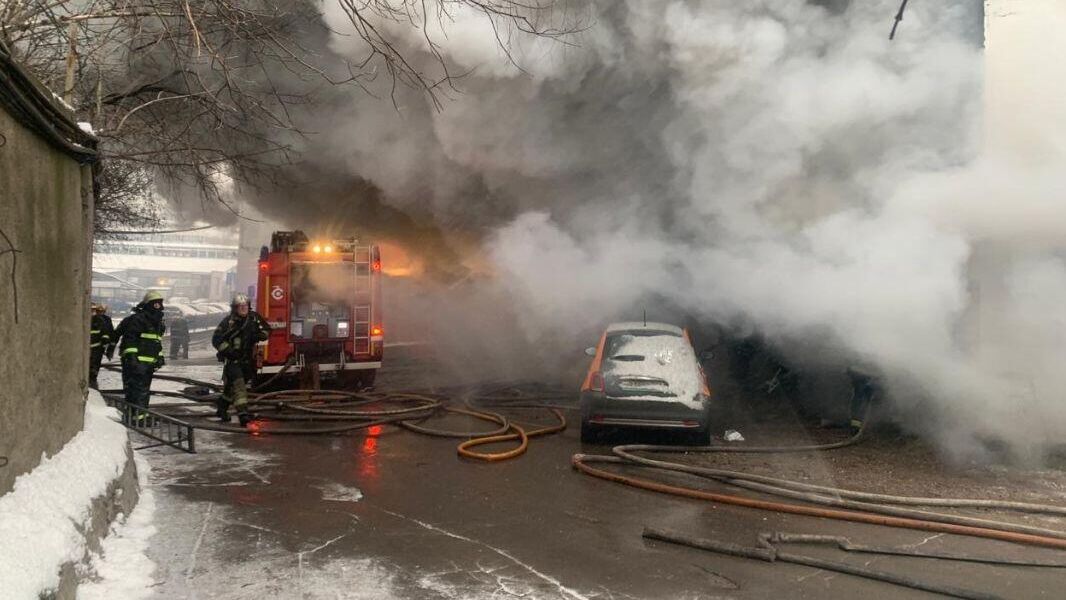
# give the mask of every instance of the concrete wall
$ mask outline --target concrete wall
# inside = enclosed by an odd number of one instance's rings
[[[10,490],[16,477],[36,467],[43,453],[52,455],[82,428],[88,357],[88,296],[91,277],[89,268],[92,197],[90,169],[47,143],[0,107],[0,227],[18,251],[14,285],[12,279],[13,262],[11,253],[0,256],[0,456],[6,456],[9,464],[0,467],[0,496]],[[8,248],[0,236],[0,252]]]
[[[987,7],[986,36],[985,122],[987,151],[996,154],[1007,154],[1025,161],[1038,163],[1059,160],[1066,151],[1066,141],[1060,133],[1062,123],[1066,122],[1066,78],[1061,77],[1061,61],[1066,51],[1066,3],[1061,0],[989,0]]]

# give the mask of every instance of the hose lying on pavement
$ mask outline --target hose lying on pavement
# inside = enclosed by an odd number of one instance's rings
[[[501,390],[498,385],[487,393],[480,390],[469,390],[459,398],[427,393],[409,393],[351,392],[336,390],[284,390],[249,394],[248,411],[257,417],[246,427],[218,422],[208,412],[189,410],[189,405],[156,405],[152,409],[194,428],[219,432],[270,435],[340,434],[386,424],[393,424],[421,434],[464,439],[456,451],[466,458],[494,462],[518,457],[527,452],[530,438],[564,431],[567,420],[557,408],[540,404],[541,399],[554,401],[569,397],[557,392],[525,392],[512,386]],[[203,404],[215,404],[221,385],[185,377],[156,374],[156,378],[190,385],[182,391],[152,391],[153,395],[181,398]],[[475,409],[474,404],[496,402],[501,409],[517,409],[536,408],[548,411],[557,421],[549,426],[530,426],[513,422],[495,410]],[[457,414],[489,422],[497,427],[488,431],[454,431],[431,428],[426,423],[431,419],[446,414]],[[515,442],[517,447],[498,452],[483,452],[470,450],[476,446]],[[105,396],[121,398],[122,390],[100,390]],[[465,407],[451,406],[461,400]],[[268,380],[254,389],[260,389],[272,380]],[[300,425],[284,424],[294,422],[304,423]]]
[[[733,556],[761,560],[768,562],[786,562],[860,577],[884,582],[900,586],[968,600],[1001,600],[1000,596],[983,592],[969,590],[952,586],[926,582],[909,577],[863,567],[780,551],[768,542],[761,540],[761,547],[746,547],[735,544],[699,538],[665,530],[645,528],[642,535],[647,538]]]
[[[556,400],[567,397],[559,394],[548,394],[532,396],[510,386],[505,389],[494,388],[476,395],[466,395],[464,403],[467,408],[444,407],[447,412],[465,415],[500,424],[499,428],[491,432],[483,432],[473,436],[468,432],[459,432],[430,428],[412,421],[400,422],[401,426],[412,431],[438,437],[469,438],[457,446],[458,455],[492,463],[521,456],[528,448],[530,438],[561,432],[566,428],[566,419],[557,407],[539,403],[537,399]],[[556,423],[546,426],[533,426],[509,421],[500,414],[486,409],[489,404],[499,408],[520,409],[546,409],[555,417]],[[499,452],[478,452],[470,449],[478,446],[511,442],[518,441],[516,448]]]
[[[588,475],[648,490],[696,499],[771,511],[927,531],[958,534],[1061,549],[1066,549],[1066,532],[985,519],[917,510],[848,499],[854,497],[874,497],[887,504],[917,504],[939,506],[994,508],[1063,515],[1064,509],[1057,506],[987,500],[916,498],[871,494],[768,477],[648,458],[635,454],[637,451],[687,453],[740,452],[804,452],[837,449],[853,445],[863,438],[865,430],[861,428],[855,435],[843,441],[829,444],[784,447],[736,446],[708,446],[704,447],[629,445],[618,446],[613,449],[614,456],[575,454],[571,461],[574,468]],[[640,478],[590,466],[590,462],[649,468],[660,471],[682,473],[713,480],[763,493],[782,496],[832,508],[769,501],[730,494],[717,493]]]
[[[911,547],[895,547],[871,546],[852,543],[848,537],[840,536],[778,532],[765,532],[759,534],[760,546],[766,546],[777,544],[808,544],[833,546],[843,551],[858,553],[921,558],[999,565],[1053,568],[1066,568],[1066,562],[1044,561],[1021,559],[998,558],[938,552]]]
[[[458,453],[464,457],[492,462],[505,460],[517,457],[526,451],[530,438],[561,432],[566,428],[566,420],[563,414],[556,408],[548,408],[549,412],[556,417],[557,423],[552,425],[529,430],[516,423],[511,423],[510,428],[514,433],[500,435],[479,437],[462,442],[457,448]],[[483,445],[508,442],[518,440],[520,445],[508,451],[494,453],[478,452],[469,450],[474,447]]]
[[[764,492],[771,486],[787,490],[794,490],[829,494],[837,498],[905,505],[968,508],[987,508],[1035,513],[1066,515],[1066,507],[1049,505],[999,500],[913,497],[862,492],[740,472],[681,465],[685,471],[695,475],[710,477],[736,485]],[[856,443],[862,439],[858,434],[842,442],[813,446],[779,447],[711,446],[704,447],[625,445],[613,447],[612,453],[626,461],[652,467],[659,467],[674,470],[680,464],[638,456],[635,452],[682,452],[691,454],[725,452],[740,453],[751,453],[819,451],[842,448]],[[782,495],[799,498],[804,496],[784,494],[782,490]],[[747,485],[743,481],[766,486]]]

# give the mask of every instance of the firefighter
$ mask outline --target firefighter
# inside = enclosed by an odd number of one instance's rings
[[[107,314],[108,309],[106,305],[93,303],[90,325],[90,349],[89,386],[94,389],[99,389],[97,379],[104,354],[110,360],[113,356],[117,340],[112,320]]]
[[[158,291],[149,291],[145,295],[141,303],[134,307],[133,312],[121,322],[116,331],[116,341],[120,339],[120,353],[124,394],[127,403],[148,408],[151,383],[154,372],[165,364],[161,339],[165,331],[163,320],[163,297]]]
[[[170,327],[171,332],[170,355],[170,359],[177,359],[180,353],[182,358],[188,359],[189,343],[189,322],[180,312],[177,317],[171,322]]]
[[[266,321],[255,311],[250,310],[248,296],[238,292],[231,303],[231,311],[215,329],[212,339],[212,343],[217,352],[218,361],[223,362],[223,393],[217,404],[217,415],[222,422],[230,422],[229,407],[233,403],[241,425],[245,426],[253,419],[246,409],[248,387],[255,374],[255,360],[254,353],[257,342],[266,340],[269,336],[270,328]]]

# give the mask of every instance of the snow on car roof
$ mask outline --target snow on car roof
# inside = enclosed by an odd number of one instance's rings
[[[679,336],[683,336],[683,330],[676,326],[668,324],[655,322],[620,322],[609,325],[606,330],[607,334],[625,331],[659,331],[672,334]]]

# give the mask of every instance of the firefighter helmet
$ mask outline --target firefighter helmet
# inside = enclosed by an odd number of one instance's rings
[[[108,310],[108,306],[106,304],[98,303],[92,303],[92,312],[96,314],[107,314]]]
[[[247,295],[243,293],[238,293],[233,296],[231,304],[232,308],[242,304],[249,305],[249,299]]]
[[[148,304],[157,301],[162,302],[164,299],[163,295],[159,292],[154,290],[150,290],[143,296],[142,304]]]

